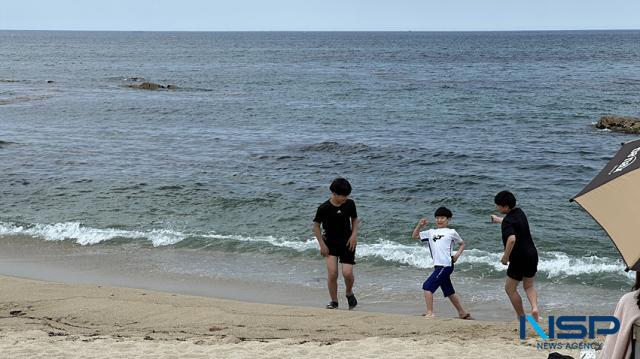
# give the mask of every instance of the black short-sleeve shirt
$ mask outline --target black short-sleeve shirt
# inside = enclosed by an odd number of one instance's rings
[[[341,206],[335,206],[328,200],[320,205],[317,210],[315,217],[313,221],[321,224],[324,231],[324,236],[327,241],[335,241],[346,242],[352,234],[351,221],[352,218],[357,218],[357,212],[355,202],[348,198]]]
[[[521,209],[516,207],[509,212],[504,218],[501,225],[503,246],[506,246],[507,240],[511,235],[515,235],[516,241],[509,259],[510,262],[518,262],[534,258],[537,258],[537,251],[531,235],[527,217]]]

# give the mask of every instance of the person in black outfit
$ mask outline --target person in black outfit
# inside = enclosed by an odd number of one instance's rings
[[[537,295],[534,283],[538,262],[538,253],[530,232],[528,221],[526,215],[521,209],[516,207],[516,198],[510,191],[502,191],[496,195],[494,201],[499,212],[507,215],[503,218],[491,214],[491,222],[496,223],[501,223],[502,239],[504,247],[504,252],[501,262],[504,266],[508,264],[505,290],[516,313],[519,318],[525,315],[522,299],[517,290],[518,286],[521,280],[531,306],[531,314],[535,320],[539,321],[539,311],[537,301]]]
[[[313,223],[312,230],[319,244],[321,255],[326,258],[326,264],[328,276],[327,284],[331,300],[327,305],[327,309],[338,309],[338,299],[337,294],[338,286],[337,282],[338,276],[338,259],[342,266],[342,273],[346,288],[346,293],[349,309],[353,309],[357,305],[357,301],[353,291],[354,280],[353,265],[355,265],[355,251],[357,242],[358,226],[357,212],[355,202],[348,197],[351,192],[351,185],[345,178],[336,178],[330,185],[331,197],[318,207]],[[321,232],[321,225],[324,232]]]

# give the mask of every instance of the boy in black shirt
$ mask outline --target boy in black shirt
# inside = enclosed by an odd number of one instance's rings
[[[516,200],[514,195],[507,191],[501,191],[495,197],[496,210],[507,215],[503,218],[493,215],[490,220],[494,223],[501,223],[502,239],[505,250],[501,261],[502,265],[508,265],[505,290],[518,316],[521,317],[525,315],[522,299],[517,290],[520,280],[522,283],[532,308],[531,313],[535,320],[539,321],[539,312],[537,302],[537,295],[534,285],[534,278],[537,271],[538,259],[538,253],[530,232],[528,221],[526,215],[520,208],[516,208]]]
[[[326,258],[326,263],[328,276],[327,283],[331,301],[327,304],[326,309],[338,309],[337,285],[338,273],[338,258],[342,266],[342,272],[346,288],[346,296],[350,310],[358,304],[353,291],[354,280],[353,267],[355,263],[355,251],[357,242],[358,222],[355,202],[347,197],[351,192],[351,185],[345,178],[337,178],[330,184],[331,198],[320,205],[317,210],[313,223],[313,232],[319,243],[321,255]],[[321,232],[321,224],[324,232]]]

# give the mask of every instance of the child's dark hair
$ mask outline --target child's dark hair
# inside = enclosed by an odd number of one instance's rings
[[[330,187],[330,191],[338,195],[342,195],[347,196],[351,193],[352,189],[350,184],[346,179],[339,177],[335,179],[331,183]]]
[[[435,217],[440,217],[442,216],[448,218],[448,219],[452,218],[453,214],[452,213],[448,208],[444,207],[440,207],[435,211],[434,216]]]
[[[515,208],[516,204],[516,199],[514,195],[510,192],[508,191],[502,191],[495,195],[494,201],[496,205],[509,207],[511,209]]]

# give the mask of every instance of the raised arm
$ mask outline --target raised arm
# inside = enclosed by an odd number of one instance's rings
[[[428,220],[423,218],[417,224],[412,233],[412,238],[415,240],[420,240],[420,236],[419,235],[422,228],[423,227],[429,223]]]

